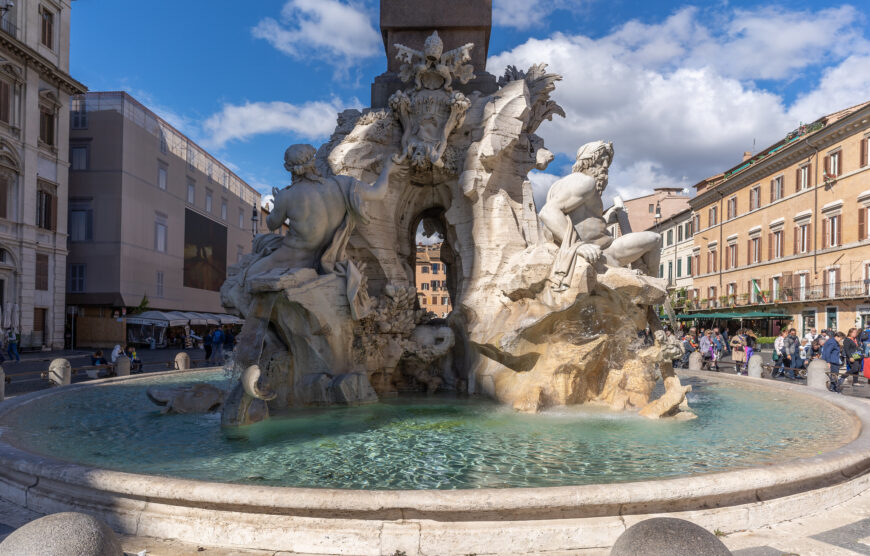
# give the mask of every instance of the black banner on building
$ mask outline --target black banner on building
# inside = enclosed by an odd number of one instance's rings
[[[187,287],[215,291],[219,291],[226,278],[227,257],[227,231],[226,227],[193,211],[185,209],[184,264],[183,285]]]

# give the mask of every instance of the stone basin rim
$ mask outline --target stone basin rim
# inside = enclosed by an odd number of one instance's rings
[[[466,519],[492,519],[496,512],[519,512],[541,519],[571,515],[599,516],[706,509],[767,500],[843,483],[870,471],[870,405],[863,400],[808,390],[803,386],[767,380],[680,370],[679,376],[694,376],[716,382],[748,384],[774,391],[788,391],[799,397],[808,396],[835,406],[853,423],[854,437],[843,445],[817,456],[738,470],[654,480],[569,486],[439,490],[364,490],[246,485],[108,470],[54,459],[14,446],[0,436],[0,484],[0,495],[8,484],[22,484],[11,475],[18,474],[126,499],[196,508],[263,514],[325,517],[332,515],[362,519],[383,519],[382,514],[411,511],[419,517],[445,515],[462,516]],[[214,367],[99,380],[13,397],[0,405],[0,431],[6,416],[23,406],[45,397],[96,386],[176,374],[191,374],[218,370]]]

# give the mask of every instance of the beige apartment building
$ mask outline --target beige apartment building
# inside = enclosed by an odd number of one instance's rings
[[[870,320],[870,230],[867,213],[870,206],[870,165],[868,161],[868,141],[870,137],[870,101],[824,117],[795,130],[779,142],[722,174],[698,184],[698,195],[690,201],[694,214],[695,277],[690,297],[695,314],[729,308],[729,312],[775,312],[789,316],[779,322],[771,321],[764,334],[789,321],[802,332],[812,327],[845,330]]]
[[[662,237],[661,259],[659,269],[659,278],[667,278],[668,290],[674,294],[673,299],[686,298],[688,292],[693,286],[694,256],[693,223],[692,212],[690,208],[686,209],[654,225],[651,230],[660,233]]]
[[[0,0],[0,308],[2,329],[13,327],[19,331],[22,348],[62,348],[64,341],[65,285],[67,251],[68,141],[70,95],[83,93],[87,88],[69,76],[70,2],[66,0]]]
[[[440,257],[442,242],[431,245],[418,245],[417,249],[415,271],[415,280],[420,308],[427,310],[445,319],[452,310],[452,305],[447,286],[447,276],[446,267]]]
[[[93,92],[72,99],[70,146],[69,252],[67,301],[75,318],[76,346],[109,346],[126,338],[124,314],[147,301],[148,309],[222,313],[219,291],[229,267],[251,250],[253,213],[259,212],[260,194],[215,158],[125,92]]]

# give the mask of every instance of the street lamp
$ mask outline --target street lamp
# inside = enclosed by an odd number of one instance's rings
[[[255,203],[252,208],[252,214],[251,218],[252,226],[252,237],[256,237],[258,233],[258,229],[259,213],[258,208]]]

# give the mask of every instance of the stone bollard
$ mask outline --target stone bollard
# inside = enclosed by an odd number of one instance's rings
[[[84,554],[96,556],[121,556],[125,553],[114,531],[104,522],[92,516],[81,513],[65,512],[45,516],[22,526],[7,536],[0,545],[0,554]]]
[[[688,366],[690,371],[698,371],[702,370],[703,358],[702,354],[697,351],[690,353]]]
[[[763,370],[763,357],[759,354],[755,354],[750,357],[748,368],[748,376],[754,378],[761,378]]]
[[[71,366],[68,360],[60,358],[52,360],[49,367],[48,376],[49,380],[52,384],[61,386],[71,384]]]
[[[820,390],[828,390],[828,386],[827,384],[829,379],[828,372],[830,365],[826,362],[820,359],[815,359],[809,363],[807,371],[807,387]]]
[[[189,355],[185,352],[179,352],[175,357],[175,370],[187,370],[191,368],[191,360]]]
[[[115,365],[115,372],[116,376],[129,376],[131,368],[131,362],[130,358],[124,355],[120,355],[116,360]]]
[[[714,534],[691,522],[681,519],[660,517],[645,520],[631,526],[619,537],[611,549],[610,556],[692,556],[696,555],[717,556],[730,556],[731,552]]]

